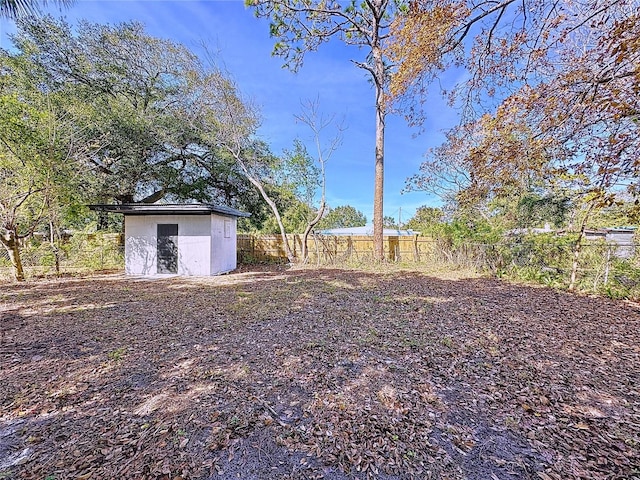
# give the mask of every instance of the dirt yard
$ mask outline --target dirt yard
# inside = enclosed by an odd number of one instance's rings
[[[512,284],[490,279],[443,279],[416,272],[371,273],[346,270],[270,270],[203,279],[178,278],[146,280],[110,275],[0,285],[0,479],[184,479],[472,479],[640,479],[640,310],[639,305]]]

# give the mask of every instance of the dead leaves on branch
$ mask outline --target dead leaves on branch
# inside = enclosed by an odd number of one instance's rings
[[[0,470],[20,478],[121,478],[142,479],[251,478],[485,478],[598,479],[631,478],[639,475],[640,407],[638,380],[640,313],[629,304],[483,280],[442,280],[416,273],[377,274],[334,270],[242,273],[213,279],[179,279],[147,281],[108,277],[5,287],[0,295],[0,310],[21,321],[3,323],[0,406],[0,456],[14,460]]]
[[[417,84],[425,88],[428,83],[419,80],[426,75],[430,78],[443,70],[447,62],[446,55],[456,51],[454,35],[455,30],[471,12],[462,2],[443,2],[432,4],[426,9],[417,2],[412,2],[412,6],[407,15],[399,15],[392,24],[390,32],[391,39],[385,47],[389,59],[397,68],[390,80],[389,89],[390,95],[394,98],[399,98],[405,95]],[[424,97],[427,90],[419,90],[419,94]]]

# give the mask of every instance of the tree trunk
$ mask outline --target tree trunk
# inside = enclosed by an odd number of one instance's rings
[[[15,231],[7,230],[6,233],[0,234],[0,240],[7,252],[12,265],[15,280],[20,282],[25,281],[25,277],[20,254],[17,236]]]
[[[264,200],[265,200],[271,209],[276,219],[281,235],[283,242],[283,247],[289,263],[295,263],[296,259],[294,255],[291,250],[286,233],[285,229],[278,210],[277,206],[273,200],[268,196],[261,183],[249,176],[250,181],[259,191]]]
[[[384,261],[383,224],[383,194],[384,172],[384,141],[385,119],[384,90],[384,66],[381,48],[376,41],[372,46],[372,54],[374,62],[374,79],[376,98],[376,133],[375,156],[374,196],[373,215],[373,229],[374,259],[379,262]]]
[[[308,261],[308,237],[310,233],[313,228],[322,218],[326,206],[323,195],[320,207],[316,216],[311,222],[309,222],[303,234],[302,241],[302,252],[301,256],[302,258],[301,263],[304,264]]]
[[[149,204],[154,203],[162,199],[166,195],[167,191],[163,188],[153,193],[142,199],[141,199],[139,203]]]
[[[261,195],[272,211],[277,221],[283,242],[283,247],[289,263],[295,263],[296,259],[290,247],[284,226],[279,213],[277,206],[269,196],[264,189],[261,182],[254,177],[240,158],[231,151],[247,178],[258,190]]]
[[[56,276],[60,276],[60,252],[58,247],[56,243],[55,232],[55,227],[53,221],[49,220],[50,236],[50,245],[52,249],[54,255]]]
[[[581,246],[582,235],[579,235],[578,240],[577,240],[572,253],[573,260],[572,261],[572,266],[570,278],[570,283],[568,289],[570,291],[574,291],[577,279],[577,273],[578,269]]]
[[[568,289],[570,291],[574,291],[576,286],[577,278],[577,273],[579,264],[579,260],[581,251],[581,243],[584,238],[585,231],[588,219],[592,210],[594,206],[594,202],[591,202],[583,219],[581,223],[580,228],[579,234],[573,249],[572,256],[573,256],[571,274],[570,279],[570,283]]]

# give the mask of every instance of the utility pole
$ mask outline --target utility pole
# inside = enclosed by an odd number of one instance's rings
[[[398,220],[398,229],[400,229],[402,225],[401,220],[401,207],[399,207]]]

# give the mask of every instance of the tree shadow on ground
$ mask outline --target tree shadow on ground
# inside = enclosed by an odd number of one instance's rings
[[[0,297],[0,313],[13,321],[2,322],[0,416],[0,474],[24,478],[238,478],[417,478],[631,478],[638,474],[639,412],[638,374],[640,315],[635,305],[506,283],[492,279],[444,280],[415,272],[371,273],[337,269],[309,270],[274,270],[204,278],[143,279],[111,276],[45,281],[3,288]]]

